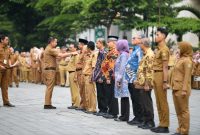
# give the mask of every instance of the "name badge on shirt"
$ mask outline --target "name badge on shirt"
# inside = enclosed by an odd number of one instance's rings
[[[3,63],[6,64],[7,64],[7,60],[4,59]]]

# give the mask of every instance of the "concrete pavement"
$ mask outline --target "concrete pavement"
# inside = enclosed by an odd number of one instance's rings
[[[55,87],[53,97],[52,103],[58,108],[55,110],[44,110],[43,108],[45,85],[21,83],[19,88],[9,88],[9,95],[11,103],[15,104],[17,106],[14,108],[7,108],[2,106],[2,99],[0,98],[1,103],[0,112],[0,135],[95,135],[93,134],[102,135],[156,135],[148,130],[144,130],[140,129],[135,126],[128,125],[124,122],[116,122],[113,120],[109,120],[102,117],[98,117],[91,114],[87,114],[79,111],[71,110],[66,108],[71,105],[70,91],[69,88],[65,88],[57,86]],[[200,134],[200,91],[196,90],[193,90],[190,100],[191,126],[190,131],[190,135],[196,135]],[[172,97],[171,91],[169,89],[168,94],[168,99],[170,110],[170,134],[174,133],[176,129],[177,125],[177,119],[175,113]],[[154,101],[155,119],[156,125],[158,124],[158,120],[156,107],[154,93],[152,93],[152,97]],[[131,111],[131,113],[131,119],[133,116]],[[130,110],[132,111],[132,107]]]

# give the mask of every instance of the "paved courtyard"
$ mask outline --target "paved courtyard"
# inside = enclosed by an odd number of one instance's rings
[[[53,97],[53,104],[58,108],[55,110],[43,110],[44,93],[45,87],[44,85],[29,84],[21,83],[19,88],[9,88],[9,95],[11,103],[15,104],[17,106],[14,108],[10,108],[2,107],[2,99],[0,99],[1,103],[0,112],[0,135],[94,135],[98,134],[105,135],[156,135],[148,130],[144,130],[140,129],[135,126],[128,125],[124,122],[116,122],[113,120],[109,120],[102,117],[98,117],[91,114],[87,114],[79,111],[70,110],[66,107],[71,105],[70,92],[69,88],[55,87]],[[190,135],[200,135],[200,90],[193,90],[191,95],[190,102],[191,122]],[[174,133],[177,126],[177,119],[175,113],[173,102],[170,89],[168,92],[168,98],[170,109],[170,134]],[[157,110],[156,110],[154,94],[152,93],[153,101],[154,99],[155,121],[157,125],[158,123]],[[131,111],[131,118],[133,117]]]

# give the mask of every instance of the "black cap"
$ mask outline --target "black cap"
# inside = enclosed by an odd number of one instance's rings
[[[110,35],[111,36],[106,37],[109,39],[107,40],[117,41],[119,37]]]
[[[95,43],[93,41],[89,41],[87,44],[87,47],[92,50],[95,50]]]
[[[85,39],[83,39],[79,38],[79,42],[85,44],[87,44],[89,42]]]

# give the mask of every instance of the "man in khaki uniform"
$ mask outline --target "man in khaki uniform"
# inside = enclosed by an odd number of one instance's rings
[[[26,52],[25,55],[24,69],[24,76],[25,82],[30,83],[31,81],[32,76],[31,67],[31,62],[30,53],[28,52]]]
[[[21,52],[18,58],[19,64],[19,78],[20,82],[23,82],[23,76],[22,67],[23,69],[22,63],[23,59],[22,61],[23,57],[23,53]]]
[[[97,58],[97,53],[94,52],[95,48],[95,43],[91,41],[89,41],[87,45],[87,49],[86,53],[84,57],[84,66],[82,72],[84,80],[85,91],[86,107],[86,113],[95,113],[96,111],[96,94],[95,85],[93,81],[92,80],[92,76],[93,70],[96,64]]]
[[[86,50],[86,45],[88,42],[87,40],[83,39],[79,39],[79,47],[80,51],[78,61],[76,67],[76,74],[77,78],[74,79],[77,80],[79,86],[80,96],[81,96],[80,107],[75,109],[78,110],[85,110],[86,108],[85,92],[84,87],[85,89],[84,84],[84,79],[82,73],[83,64],[84,64],[83,62],[84,58],[84,54]]]
[[[44,84],[44,79],[43,75],[44,71],[44,59],[43,55],[44,51],[44,48],[40,48],[39,61],[40,65],[39,63],[40,67],[40,70],[39,71],[41,80],[41,84]]]
[[[189,99],[191,92],[191,76],[193,63],[192,62],[192,56],[193,52],[191,44],[183,41],[184,42],[179,42],[178,44],[180,51],[180,57],[176,63],[173,70],[172,82],[173,96],[174,103],[177,116],[178,120],[178,127],[176,133],[172,135],[187,135],[189,134],[190,122],[189,103]]]
[[[46,89],[45,98],[45,102],[44,109],[56,109],[56,107],[52,106],[51,100],[52,96],[53,89],[55,84],[56,72],[56,58],[63,58],[68,56],[72,54],[68,53],[63,53],[65,54],[58,52],[55,48],[57,44],[57,39],[53,37],[50,37],[48,41],[48,45],[45,49],[43,56],[44,56],[44,78],[45,84],[47,88]],[[76,54],[75,52],[74,54]]]
[[[169,53],[169,49],[166,44],[165,40],[168,34],[167,30],[164,28],[158,28],[157,30],[156,37],[156,41],[158,44],[158,49],[155,54],[154,64],[153,67],[154,72],[153,76],[154,80],[153,79],[154,91],[156,99],[158,113],[159,119],[159,126],[155,128],[152,128],[151,131],[157,133],[169,133],[169,128],[168,130],[169,124],[169,109],[167,99],[167,92],[168,86],[167,82],[168,78],[168,69]]]
[[[31,68],[32,76],[31,80],[33,83],[37,83],[37,76],[38,62],[38,55],[36,49],[36,47],[32,48],[30,52],[31,64]]]
[[[9,69],[8,71],[9,65],[10,51],[8,47],[9,42],[9,38],[7,36],[1,35],[0,38],[0,84],[2,93],[2,97],[4,106],[9,107],[16,107],[10,103],[8,97],[8,83],[9,73]]]
[[[11,53],[10,58],[10,64],[9,62],[10,68],[10,72],[9,85],[12,87],[13,80],[15,83],[16,87],[19,87],[19,81],[17,75],[17,71],[19,60],[18,62],[18,57],[14,52],[14,50],[11,46],[10,49]]]
[[[176,56],[174,54],[174,50],[172,49],[170,49],[170,53],[168,65],[168,80],[169,84],[172,76],[172,70],[175,64],[176,60]]]
[[[60,76],[59,67],[59,63],[60,59],[56,59],[56,85],[60,85]],[[60,54],[61,50],[59,46],[55,48],[57,49],[55,50],[57,50]]]
[[[69,79],[69,74],[67,70],[68,60],[67,58],[63,58],[59,61],[59,65],[60,79],[61,87],[69,86],[69,81],[68,77]],[[67,48],[63,46],[61,49],[61,53],[66,53]]]
[[[67,70],[69,73],[69,83],[71,95],[72,106],[68,107],[68,109],[75,109],[79,107],[80,105],[80,94],[79,92],[77,80],[74,80],[75,76],[76,67],[78,60],[78,55],[72,55],[69,62],[67,66]],[[77,50],[77,46],[73,44],[72,43],[69,47],[70,51],[72,52],[76,52]]]

